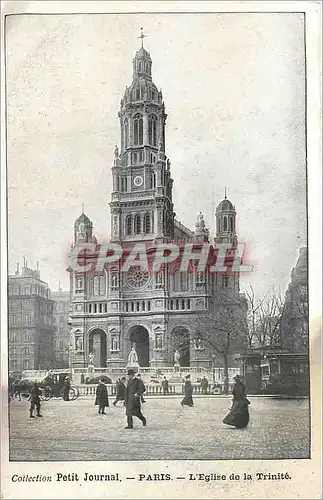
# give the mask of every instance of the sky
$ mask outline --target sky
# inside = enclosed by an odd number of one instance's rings
[[[73,240],[73,226],[84,202],[84,210],[93,222],[95,234],[99,241],[108,241],[110,233],[110,216],[109,205],[112,183],[111,169],[115,144],[121,145],[118,112],[125,87],[132,82],[132,60],[140,45],[140,26],[148,37],[143,41],[153,60],[153,80],[162,91],[168,116],[166,131],[166,153],[170,160],[174,182],[173,199],[178,220],[193,230],[198,212],[202,212],[213,237],[215,227],[214,208],[223,198],[226,185],[228,199],[236,206],[239,241],[246,244],[247,258],[254,266],[253,272],[241,277],[242,290],[252,284],[259,295],[274,287],[284,293],[290,279],[290,273],[297,260],[298,248],[306,245],[305,81],[303,14],[284,13],[230,14],[156,14],[22,15],[8,17],[6,28],[8,236],[9,273],[13,273],[25,255],[29,267],[35,267],[38,260],[42,279],[48,282],[52,290],[57,290],[59,281],[62,288],[68,290],[68,253]]]

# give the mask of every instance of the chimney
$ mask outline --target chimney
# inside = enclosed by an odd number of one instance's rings
[[[19,275],[19,261],[17,264],[17,268],[15,274],[15,275]]]

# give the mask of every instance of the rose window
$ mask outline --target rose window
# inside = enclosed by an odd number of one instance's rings
[[[126,282],[129,287],[135,289],[141,288],[145,287],[148,283],[150,278],[149,272],[144,270],[142,270],[139,268],[130,268],[126,275]]]

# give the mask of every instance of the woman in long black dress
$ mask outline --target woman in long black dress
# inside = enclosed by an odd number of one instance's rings
[[[233,403],[230,411],[227,416],[223,419],[223,423],[233,426],[237,428],[244,428],[248,426],[249,420],[249,411],[248,407],[250,403],[246,396],[246,391],[245,386],[241,380],[240,376],[236,375],[234,378],[235,382],[232,393],[233,395]]]
[[[190,375],[188,375],[184,378],[186,379],[185,384],[185,395],[181,403],[182,406],[186,405],[191,407],[194,406],[193,401],[192,395],[193,393],[193,387],[190,380]]]

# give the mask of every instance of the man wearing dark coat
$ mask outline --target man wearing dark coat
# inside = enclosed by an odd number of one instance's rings
[[[69,400],[70,382],[69,377],[65,377],[65,379],[63,385],[63,397],[64,401],[69,401]]]
[[[41,392],[36,381],[32,386],[29,399],[31,403],[30,410],[30,418],[34,418],[33,413],[34,408],[36,407],[38,417],[43,417],[40,413],[40,405],[41,407],[40,400],[40,396]]]
[[[101,379],[98,385],[96,390],[96,394],[95,405],[98,405],[99,407],[98,413],[105,414],[105,407],[108,407],[109,405],[107,388],[104,382],[104,379]]]
[[[163,392],[163,395],[165,395],[169,393],[169,383],[165,376],[164,377],[164,378],[161,383]]]
[[[187,375],[185,378],[185,386],[184,391],[185,389],[185,395],[181,403],[182,406],[186,405],[191,407],[194,406],[193,401],[192,395],[193,393],[193,387],[190,380],[190,375]]]
[[[133,429],[133,416],[135,416],[142,421],[144,427],[146,424],[146,419],[141,412],[141,407],[140,398],[143,392],[143,383],[138,380],[138,378],[134,377],[134,372],[131,368],[128,372],[128,380],[127,384],[125,397],[125,401],[127,420],[127,424],[126,429]]]
[[[208,388],[209,384],[207,379],[204,375],[201,381],[201,384],[202,394],[206,395],[207,393]]]
[[[117,403],[119,401],[125,401],[125,396],[126,388],[125,384],[126,382],[126,378],[124,377],[122,377],[120,381],[120,378],[117,382],[116,387],[116,398],[113,404],[115,407]]]

